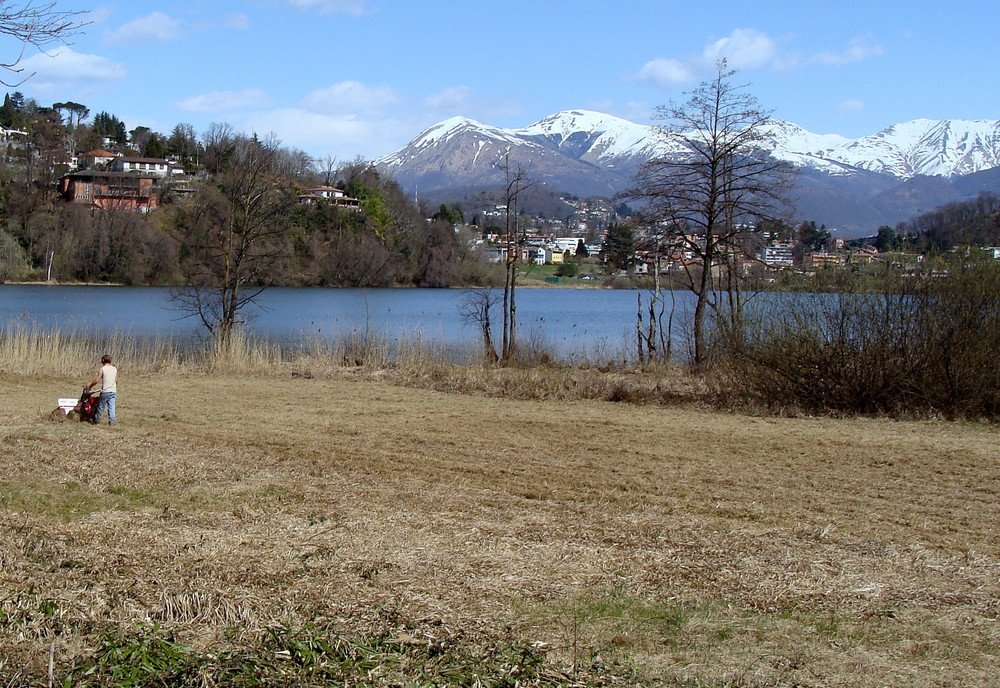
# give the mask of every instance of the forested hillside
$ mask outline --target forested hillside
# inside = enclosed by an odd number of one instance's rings
[[[900,242],[905,243],[922,252],[934,250],[946,250],[961,246],[1000,246],[1000,197],[983,191],[973,200],[946,204],[899,225],[895,231]]]
[[[216,124],[199,136],[190,125],[178,124],[168,135],[140,127],[129,130],[117,116],[103,112],[90,117],[89,109],[79,103],[57,103],[47,108],[16,93],[7,95],[0,112],[5,150],[0,167],[0,280],[120,283],[130,285],[168,285],[198,283],[213,269],[230,267],[233,231],[253,234],[239,255],[246,284],[300,286],[323,285],[366,286],[412,285],[436,287],[486,282],[490,269],[468,251],[468,237],[454,230],[455,212],[428,213],[365,162],[317,161],[270,138],[238,134],[226,124]],[[156,206],[139,213],[123,202],[120,207],[69,201],[58,184],[69,171],[80,169],[98,174],[108,165],[99,161],[102,153],[121,158],[170,160],[176,173],[155,181]],[[354,203],[351,207],[306,196],[315,187],[335,187]]]

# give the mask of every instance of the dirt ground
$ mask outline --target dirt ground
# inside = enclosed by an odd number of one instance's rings
[[[42,672],[51,654],[57,667],[89,649],[99,629],[145,622],[175,630],[193,645],[211,646],[237,631],[310,621],[341,624],[346,631],[384,617],[414,630],[435,627],[478,637],[501,636],[548,644],[550,661],[564,667],[597,667],[642,684],[717,686],[987,686],[1000,677],[1000,429],[988,425],[855,419],[747,417],[700,410],[582,401],[517,401],[439,393],[370,381],[277,377],[131,376],[122,371],[117,428],[47,420],[59,397],[70,396],[87,380],[2,378],[0,436],[0,669]]]

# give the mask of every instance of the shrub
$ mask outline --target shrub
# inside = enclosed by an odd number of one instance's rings
[[[917,413],[997,419],[1000,415],[1000,361],[995,354],[995,343],[1000,340],[1000,265],[972,260],[916,277],[885,277],[879,294],[784,295],[766,309],[757,309],[738,332],[719,330],[718,356],[713,377],[715,393],[727,404],[748,403],[773,410],[791,408],[804,411],[907,415]]]

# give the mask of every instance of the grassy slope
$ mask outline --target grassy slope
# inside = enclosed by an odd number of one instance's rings
[[[1000,432],[993,427],[925,422],[753,418],[698,410],[579,401],[516,401],[445,394],[369,381],[252,377],[130,376],[124,371],[117,429],[45,420],[57,397],[68,396],[80,381],[5,378],[0,435],[0,642],[0,669],[42,676],[53,636],[56,669],[93,646],[95,634],[109,624],[156,623],[200,648],[221,643],[273,623],[322,622],[352,632],[385,620],[416,633],[444,628],[471,638],[511,637],[550,643],[552,663],[674,685],[938,686],[988,684],[1000,671],[1000,547],[996,533],[1000,470]]]

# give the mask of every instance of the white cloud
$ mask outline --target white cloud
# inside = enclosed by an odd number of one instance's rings
[[[399,124],[393,120],[365,119],[347,115],[327,115],[294,108],[286,108],[248,114],[237,123],[242,131],[253,131],[261,135],[273,132],[284,146],[302,149],[317,158],[329,154],[341,159],[348,160],[360,156],[371,159],[389,152],[387,145],[392,145],[403,137]]]
[[[367,13],[368,9],[365,0],[278,0],[283,4],[298,10],[304,11],[315,10],[321,14],[345,14],[353,16],[360,16]]]
[[[231,14],[224,17],[223,24],[228,27],[240,30],[247,30],[250,26],[250,19],[247,14],[240,13],[235,14]]]
[[[446,110],[453,110],[467,106],[472,98],[472,88],[462,85],[461,86],[449,87],[429,96],[423,97],[422,104],[427,108],[435,111]]]
[[[146,16],[138,18],[123,25],[117,29],[104,32],[104,41],[111,45],[122,44],[143,44],[153,42],[162,42],[172,40],[180,36],[180,24],[173,18],[161,12],[154,12]]]
[[[399,95],[389,86],[368,86],[356,81],[343,81],[328,87],[312,91],[303,98],[302,105],[307,110],[326,115],[343,114],[376,114],[400,100]]]
[[[758,69],[770,63],[778,53],[775,41],[763,33],[754,29],[736,29],[730,35],[707,46],[700,57],[693,61],[701,73],[711,73],[719,59],[725,59],[730,69],[743,70]]]
[[[668,90],[691,83],[697,79],[699,75],[691,66],[686,65],[675,59],[667,58],[658,58],[648,62],[633,76],[633,80],[649,83],[664,90]]]
[[[485,122],[495,122],[499,119],[520,114],[524,111],[523,104],[511,98],[484,98],[477,95],[472,88],[465,85],[460,85],[446,88],[422,98],[419,103],[419,107],[411,108],[404,114],[409,119],[420,119],[421,129],[442,119],[456,115],[462,115]]]
[[[863,101],[854,99],[847,99],[838,104],[837,109],[844,112],[859,112],[865,110],[865,104]]]
[[[654,113],[654,107],[647,102],[631,101],[621,104],[615,102],[611,100],[597,100],[586,102],[583,106],[587,109],[612,115],[637,123],[643,123],[649,121]]]
[[[266,107],[270,101],[267,93],[259,89],[249,89],[241,91],[218,91],[192,97],[177,103],[176,107],[183,111],[207,113],[217,113],[227,111],[235,111]]]
[[[863,60],[883,53],[883,48],[867,39],[856,38],[842,51],[831,51],[819,53],[807,58],[798,53],[781,51],[777,41],[764,33],[752,28],[734,29],[728,36],[707,44],[698,55],[682,60],[671,58],[657,58],[648,62],[630,78],[635,81],[645,82],[666,91],[691,84],[712,74],[719,60],[725,59],[729,68],[741,71],[768,67],[785,70],[801,67],[806,64],[817,64],[838,66]]]
[[[865,38],[854,38],[846,49],[838,52],[828,51],[817,54],[810,58],[810,62],[832,66],[840,66],[883,54],[884,50],[880,45],[876,44]]]
[[[318,158],[329,154],[345,161],[360,156],[366,159],[374,159],[401,147],[418,132],[446,117],[458,114],[493,122],[502,117],[523,112],[521,104],[509,99],[487,99],[477,97],[472,88],[462,85],[450,87],[421,98],[408,98],[387,86],[368,86],[355,81],[346,81],[306,94],[297,108],[249,109],[228,118],[240,131],[254,131],[262,135],[273,131],[284,145],[299,148]],[[187,105],[198,105],[202,99],[218,97],[210,93]]]
[[[657,58],[646,63],[631,79],[638,81],[647,82],[661,89],[668,90],[689,84],[712,73],[720,59],[725,59],[730,68],[740,70],[757,69],[773,62],[778,54],[776,42],[764,33],[751,28],[733,30],[730,35],[715,41],[705,46],[700,54],[684,61],[672,58]]]
[[[50,53],[40,53],[21,61],[18,67],[23,69],[20,77],[31,77],[25,84],[23,90],[48,94],[57,91],[71,89],[87,92],[95,90],[102,86],[123,80],[127,75],[126,67],[122,64],[100,56],[78,53],[66,46]]]

